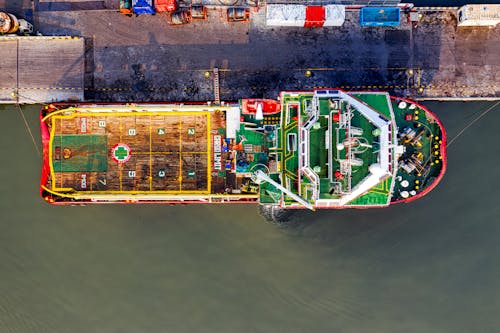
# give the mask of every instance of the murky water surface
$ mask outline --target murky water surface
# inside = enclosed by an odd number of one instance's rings
[[[283,230],[262,221],[255,206],[245,205],[220,206],[123,206],[51,207],[38,197],[40,160],[18,110],[13,106],[0,108],[1,151],[0,196],[0,332],[118,332],[122,333],[153,332],[354,332],[495,332],[500,325],[500,179],[498,175],[500,160],[499,135],[500,109],[498,105],[449,145],[449,168],[441,184],[427,196],[413,203],[385,209],[326,211],[298,215],[293,228]],[[443,120],[450,138],[495,103],[433,103],[425,104]],[[36,107],[24,107],[24,113],[37,141],[39,137]]]

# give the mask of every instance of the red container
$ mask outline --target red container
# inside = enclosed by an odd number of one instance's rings
[[[155,3],[155,10],[160,13],[163,12],[172,12],[176,10],[177,8],[177,4],[176,0],[156,0]]]

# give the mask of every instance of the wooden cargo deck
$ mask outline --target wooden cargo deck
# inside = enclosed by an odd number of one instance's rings
[[[50,120],[50,131],[49,156],[53,191],[79,191],[110,194],[131,193],[175,193],[206,194],[211,193],[211,168],[212,164],[211,149],[211,130],[223,127],[223,118],[218,112],[82,112],[69,115],[53,115]],[[215,184],[214,188],[220,187]]]

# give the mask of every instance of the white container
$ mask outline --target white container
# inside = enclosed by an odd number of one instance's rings
[[[496,4],[478,4],[476,5],[466,5],[461,7],[458,11],[458,26],[494,26],[500,23],[500,5]]]
[[[292,4],[269,4],[266,8],[266,24],[269,26],[293,26],[302,27],[306,26],[310,27],[331,26],[342,26],[345,20],[345,6],[341,5],[309,6]],[[323,16],[317,21],[318,17],[310,17],[308,13],[313,13],[308,9],[312,9],[322,7]]]

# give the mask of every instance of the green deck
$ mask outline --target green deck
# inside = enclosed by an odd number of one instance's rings
[[[298,129],[299,116],[303,122],[308,118],[304,111],[308,108],[313,94],[300,94],[296,96],[285,95],[282,101],[281,126],[280,147],[283,153],[281,169],[283,174],[283,185],[295,193],[298,193],[298,175],[298,146],[300,143]],[[291,149],[293,147],[289,147],[289,135],[295,135],[295,150]],[[284,200],[285,204],[291,204],[296,202],[292,199],[285,195]],[[297,104],[298,109],[294,108]]]
[[[369,167],[378,162],[380,149],[377,128],[363,113],[355,107],[356,103],[338,99],[333,94],[318,95],[318,117],[315,123],[308,127],[309,151],[309,168],[314,171],[319,178],[319,199],[338,199],[347,192],[356,189],[370,173]],[[421,128],[426,130],[417,145],[400,142],[406,149],[403,157],[417,152],[426,173],[415,172],[407,173],[399,167],[395,178],[389,177],[346,205],[350,206],[388,205],[392,197],[391,187],[394,187],[394,200],[398,200],[401,190],[414,190],[418,193],[432,182],[440,174],[442,161],[440,156],[441,136],[440,126],[423,109],[407,107],[403,110],[398,108],[398,101],[392,101],[386,93],[357,93],[350,95],[388,119],[393,119],[397,125],[392,127],[390,135],[394,139],[405,127],[412,127],[418,134]],[[309,179],[304,176],[299,177],[299,150],[300,140],[299,125],[303,126],[310,118],[314,95],[309,93],[291,93],[282,95],[282,111],[279,132],[279,147],[281,166],[280,182],[291,191],[312,202],[312,191]],[[260,195],[263,202],[277,202],[276,188],[261,188],[266,192]],[[346,163],[350,163],[350,175],[339,179],[329,179]],[[344,120],[349,110],[351,115],[345,128],[331,118],[337,113],[339,109]],[[284,204],[288,205],[297,203],[291,198],[284,196]],[[406,189],[401,189],[401,180],[407,180],[410,184]],[[337,143],[344,143],[345,149],[337,150]],[[348,151],[354,160],[346,161]],[[340,187],[342,191],[338,194],[331,192]],[[292,149],[289,145],[289,140],[294,141]],[[348,134],[352,141],[344,141]],[[294,140],[289,139],[291,134],[295,136]],[[363,162],[356,166],[356,161]],[[349,175],[349,171],[342,173]],[[394,159],[394,150],[391,155]]]
[[[362,137],[370,144],[372,145],[372,148],[369,148],[365,151],[357,155],[365,163],[359,167],[353,167],[352,182],[352,187],[356,186],[359,182],[363,180],[369,173],[368,168],[371,164],[376,162],[376,158],[377,148],[374,144],[374,140],[375,138],[372,133],[375,128],[369,121],[358,112],[354,112],[356,113],[351,121],[351,126],[357,127],[362,129],[363,131]]]
[[[339,194],[329,194],[333,184],[330,179],[330,175],[340,169],[340,163],[337,159],[346,159],[346,149],[338,152],[336,147],[337,139],[342,143],[346,136],[346,131],[337,127],[329,128],[330,117],[335,110],[346,111],[348,106],[345,101],[337,100],[337,104],[328,97],[319,97],[319,116],[316,122],[309,130],[309,165],[317,174],[320,182],[319,199],[337,199]],[[298,193],[297,175],[298,171],[298,148],[294,151],[288,149],[288,135],[296,135],[298,146],[298,123],[300,119],[303,125],[309,118],[308,108],[312,108],[313,94],[301,94],[296,95],[286,94],[282,97],[282,130],[280,135],[283,146],[284,157],[282,162],[283,182],[293,192]],[[358,138],[372,147],[361,147],[355,157],[363,160],[363,166],[352,166],[351,183],[352,189],[369,174],[368,168],[372,163],[376,163],[378,148],[377,139],[373,134],[375,126],[351,106],[353,116],[350,126],[358,128],[363,132]],[[390,179],[381,184],[379,188],[375,188],[355,200],[351,205],[388,204]],[[387,96],[384,92],[377,94],[357,94],[353,96],[379,111],[383,115],[390,118],[391,114]],[[301,188],[302,196],[310,201],[309,180],[302,176],[301,181]],[[348,189],[348,178],[340,180],[343,189]],[[290,105],[300,105],[298,115]],[[285,196],[285,204],[291,204],[296,202]],[[332,149],[333,159],[329,165],[329,149]],[[328,147],[326,136],[329,132]]]
[[[367,92],[365,93],[357,93],[350,95],[362,101],[389,119],[393,117],[392,116],[390,110],[391,105],[390,104],[388,97],[386,93]]]
[[[439,175],[441,171],[443,162],[440,153],[443,132],[442,134],[439,124],[429,117],[427,117],[425,111],[419,108],[411,109],[407,106],[405,109],[400,109],[397,102],[393,100],[393,107],[395,119],[398,126],[401,130],[407,127],[417,130],[421,128],[425,128],[425,132],[420,141],[421,145],[408,145],[408,151],[411,153],[415,151],[422,153],[422,164],[428,166],[428,170],[423,173],[416,172],[408,173],[400,168],[397,174],[398,181],[395,183],[394,194],[394,200],[402,199],[400,193],[403,191],[413,191],[420,192],[434,181]],[[402,187],[401,182],[405,180],[409,182],[409,187]],[[404,118],[408,115],[412,115],[413,119],[408,121]]]
[[[270,204],[275,204],[280,202],[281,196],[282,192],[273,185],[267,182],[263,182],[259,184],[260,190],[260,196],[259,200],[261,203]],[[279,183],[280,181],[280,174],[276,173],[274,173],[269,175],[271,179]]]
[[[379,205],[384,205],[388,204],[390,189],[390,185],[392,181],[391,176],[376,186],[366,193],[358,197],[352,201],[347,205],[351,206],[356,206]]]
[[[237,163],[236,170],[239,173],[251,172],[257,165],[266,165],[268,156],[267,154],[266,139],[262,133],[247,129],[246,129],[244,124],[241,124],[238,132],[237,130],[237,143],[243,145],[243,151],[238,154],[245,158],[239,160]]]
[[[103,172],[107,171],[108,162],[107,135],[55,135],[53,142],[53,152],[60,151],[60,153],[52,156],[53,167],[55,172]],[[66,147],[71,153],[70,158],[65,158],[63,152]]]
[[[314,168],[316,167],[321,168],[317,175],[321,178],[328,178],[328,168],[327,164],[328,160],[328,152],[326,148],[326,140],[325,136],[328,129],[328,118],[324,116],[320,116],[316,128],[313,127],[310,131],[309,143],[310,155],[310,165]]]

